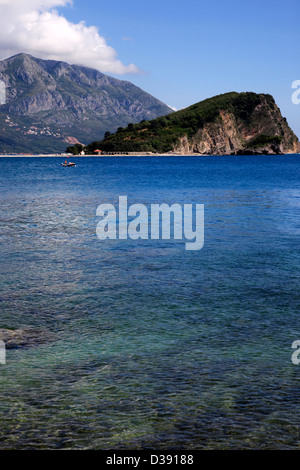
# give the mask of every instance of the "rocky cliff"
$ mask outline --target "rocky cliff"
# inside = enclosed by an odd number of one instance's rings
[[[0,106],[0,152],[6,148],[18,151],[18,147],[22,146],[25,151],[35,151],[36,147],[46,146],[45,150],[64,150],[70,139],[86,143],[96,135],[101,139],[106,131],[114,132],[120,126],[151,119],[170,113],[171,109],[161,102],[128,81],[123,81],[110,77],[90,68],[72,65],[62,62],[38,59],[26,54],[20,54],[0,62],[0,81],[5,83],[6,93],[6,103]]]
[[[273,98],[269,95],[262,95],[257,95],[257,104],[246,113],[231,109],[220,109],[218,116],[211,122],[206,123],[195,135],[190,138],[183,136],[175,146],[174,150],[184,154],[197,153],[211,155],[254,154],[276,154],[297,153],[300,149],[298,139],[292,131],[289,126],[286,119],[282,117],[281,113]]]
[[[116,151],[143,151],[160,153],[173,152],[181,154],[228,155],[241,154],[275,154],[296,153],[300,151],[298,139],[289,126],[286,119],[282,115],[272,96],[267,94],[243,93],[232,92],[214,97],[167,116],[131,126],[102,141],[95,144],[100,149],[111,152]]]

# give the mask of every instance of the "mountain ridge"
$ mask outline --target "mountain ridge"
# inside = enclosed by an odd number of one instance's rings
[[[152,119],[173,111],[163,103],[130,82],[110,77],[94,69],[78,65],[71,65],[62,61],[37,59],[30,55],[21,53],[0,62],[0,80],[4,82],[6,87],[6,103],[0,105],[0,152],[15,145],[9,140],[15,140],[16,150],[20,146],[26,151],[41,149],[62,151],[65,147],[66,139],[72,138],[86,143],[96,134],[101,138],[106,131],[114,131],[121,125],[138,122],[144,119]]]

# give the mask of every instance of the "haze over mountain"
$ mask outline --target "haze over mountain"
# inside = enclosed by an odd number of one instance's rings
[[[158,117],[173,112],[170,108],[149,94],[127,81],[118,80],[93,69],[81,66],[73,65],[60,61],[38,59],[26,54],[19,54],[0,62],[0,80],[6,84],[6,103],[0,106],[0,152],[54,152],[64,151],[67,144],[79,142],[87,143],[96,138],[101,139],[106,131],[115,132],[118,127]]]

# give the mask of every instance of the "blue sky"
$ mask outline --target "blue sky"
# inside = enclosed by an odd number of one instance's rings
[[[84,20],[90,25],[97,25],[100,33],[117,52],[123,63],[133,63],[145,72],[139,75],[130,74],[119,78],[126,78],[166,103],[179,109],[211,96],[230,91],[252,91],[272,94],[294,131],[300,136],[300,107],[291,102],[292,82],[300,79],[299,55],[300,35],[300,0],[254,0],[247,2],[240,0],[153,0],[146,2],[135,0],[116,0],[111,2],[98,0],[74,0],[72,7],[63,8],[64,14],[70,21],[77,22]]]
[[[54,0],[0,0],[0,60],[20,52],[27,52],[37,57],[58,59],[90,66],[121,79],[129,80],[170,106],[180,109],[212,96],[231,91],[251,91],[272,94],[294,131],[300,136],[300,105],[292,104],[292,83],[300,78],[299,56],[300,32],[300,0],[254,0],[247,2],[240,0],[153,0],[147,2],[136,0]]]

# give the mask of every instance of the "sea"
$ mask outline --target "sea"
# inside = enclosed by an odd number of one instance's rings
[[[6,350],[6,364],[0,364],[0,450],[7,450],[156,450],[234,450],[261,449],[292,450],[300,448],[300,371],[294,342],[300,339],[300,155],[277,156],[177,157],[76,157],[76,167],[62,168],[63,158],[24,157],[0,158],[0,328],[37,330],[49,335],[49,342]],[[98,239],[96,232],[98,222],[97,209],[100,204],[118,205],[119,196],[127,196],[129,204],[204,204],[204,247],[200,250],[186,250],[184,240]]]

